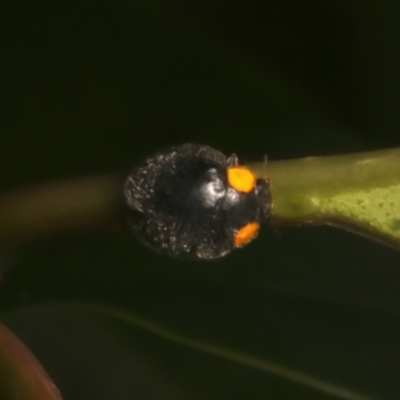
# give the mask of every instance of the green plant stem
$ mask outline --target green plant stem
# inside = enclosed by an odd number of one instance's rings
[[[54,233],[106,227],[109,228],[117,225],[121,217],[120,209],[123,177],[116,175],[106,175],[104,176],[86,177],[44,184],[29,188],[18,190],[0,196],[0,244],[15,243],[20,241]]]
[[[247,165],[259,176],[269,179],[271,186],[272,205],[271,220],[273,224],[317,225],[326,224],[334,225],[350,230],[400,249],[400,148],[370,152],[322,157],[309,157],[298,159],[255,163]],[[56,232],[115,226],[115,222],[121,221],[122,185],[123,177],[118,175],[110,176],[86,177],[42,185],[36,187],[20,190],[0,196],[0,244],[15,242]]]
[[[256,163],[249,165],[258,176],[269,178],[271,185],[271,192],[273,201],[272,216],[272,222],[278,224],[284,223],[301,225],[308,224],[318,225],[323,224],[336,225],[390,245],[400,248],[400,148],[336,156],[316,157],[308,157],[300,159]]]

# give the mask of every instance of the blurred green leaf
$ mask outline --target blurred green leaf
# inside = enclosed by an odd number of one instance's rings
[[[77,360],[68,368],[81,369],[83,364],[90,373],[79,371],[83,375],[87,375],[85,382],[86,391],[97,375],[103,375],[103,368],[107,370],[108,380],[113,381],[116,375],[120,375],[120,384],[118,389],[99,381],[88,395],[107,392],[115,399],[124,398],[135,393],[135,399],[159,398],[156,393],[163,399],[174,398],[203,399],[204,395],[200,388],[205,377],[198,371],[219,365],[223,368],[222,375],[219,371],[212,384],[214,393],[220,393],[217,398],[261,398],[249,386],[249,377],[245,377],[253,370],[261,374],[261,380],[265,381],[264,395],[286,397],[327,399],[332,398],[347,400],[367,400],[372,399],[334,384],[265,359],[189,337],[127,312],[105,306],[81,303],[75,304],[43,305],[14,312],[7,317],[8,322],[17,329],[24,328],[25,334],[34,347],[38,347],[52,367],[62,386],[66,385],[67,396],[77,399],[82,398],[82,392],[68,392],[68,387],[76,390],[77,382],[66,383],[61,370],[67,356]],[[48,355],[52,348],[57,348],[68,337],[67,348],[56,351],[56,357]],[[38,324],[49,325],[49,329],[39,332]],[[132,374],[132,379],[126,380],[125,374]],[[107,364],[99,368],[98,363],[103,363],[107,360]],[[45,341],[49,342],[50,346],[42,347]],[[226,381],[227,379],[231,388],[227,389]],[[164,384],[168,374],[168,386]],[[109,368],[114,364],[114,372]],[[227,393],[235,393],[232,397]],[[68,374],[68,369],[62,372]]]

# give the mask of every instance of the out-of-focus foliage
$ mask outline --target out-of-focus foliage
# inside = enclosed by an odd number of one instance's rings
[[[1,323],[0,330],[0,397],[4,399],[13,400],[62,400],[58,390],[36,358],[26,346],[9,330]]]
[[[1,191],[54,179],[125,170],[146,154],[163,146],[185,142],[207,143],[226,153],[236,152],[245,161],[259,160],[266,152],[271,159],[361,151],[399,145],[399,84],[400,6],[394,2],[296,1],[180,1],[20,1],[2,5],[0,143]],[[324,398],[322,394],[268,374],[151,337],[145,332],[105,319],[96,319],[59,307],[57,302],[82,300],[114,306],[158,322],[180,332],[279,363],[370,396],[382,398],[399,398],[400,337],[400,253],[347,233],[329,228],[265,230],[258,240],[227,258],[209,263],[189,263],[163,258],[140,246],[126,231],[69,234],[1,249],[0,305],[7,325],[31,348],[67,399],[205,399]]]

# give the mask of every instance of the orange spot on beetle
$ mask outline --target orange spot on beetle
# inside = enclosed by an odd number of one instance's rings
[[[244,167],[227,167],[227,178],[229,185],[237,191],[243,193],[249,193],[253,190],[255,185],[256,179],[255,175],[248,169]]]
[[[260,228],[259,224],[255,222],[253,222],[245,225],[237,231],[237,232],[234,237],[234,243],[235,247],[241,247],[245,245],[254,239],[257,235]]]

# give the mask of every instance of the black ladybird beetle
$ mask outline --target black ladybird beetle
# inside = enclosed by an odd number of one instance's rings
[[[247,168],[238,164],[238,158],[234,154],[228,158],[220,152],[208,146],[193,144],[186,144],[176,147],[171,147],[148,158],[140,165],[131,171],[124,184],[124,201],[128,208],[129,224],[140,239],[155,250],[177,257],[188,256],[203,259],[212,259],[224,256],[235,248],[242,247],[257,236],[260,226],[269,216],[271,201],[268,180],[258,178]]]

